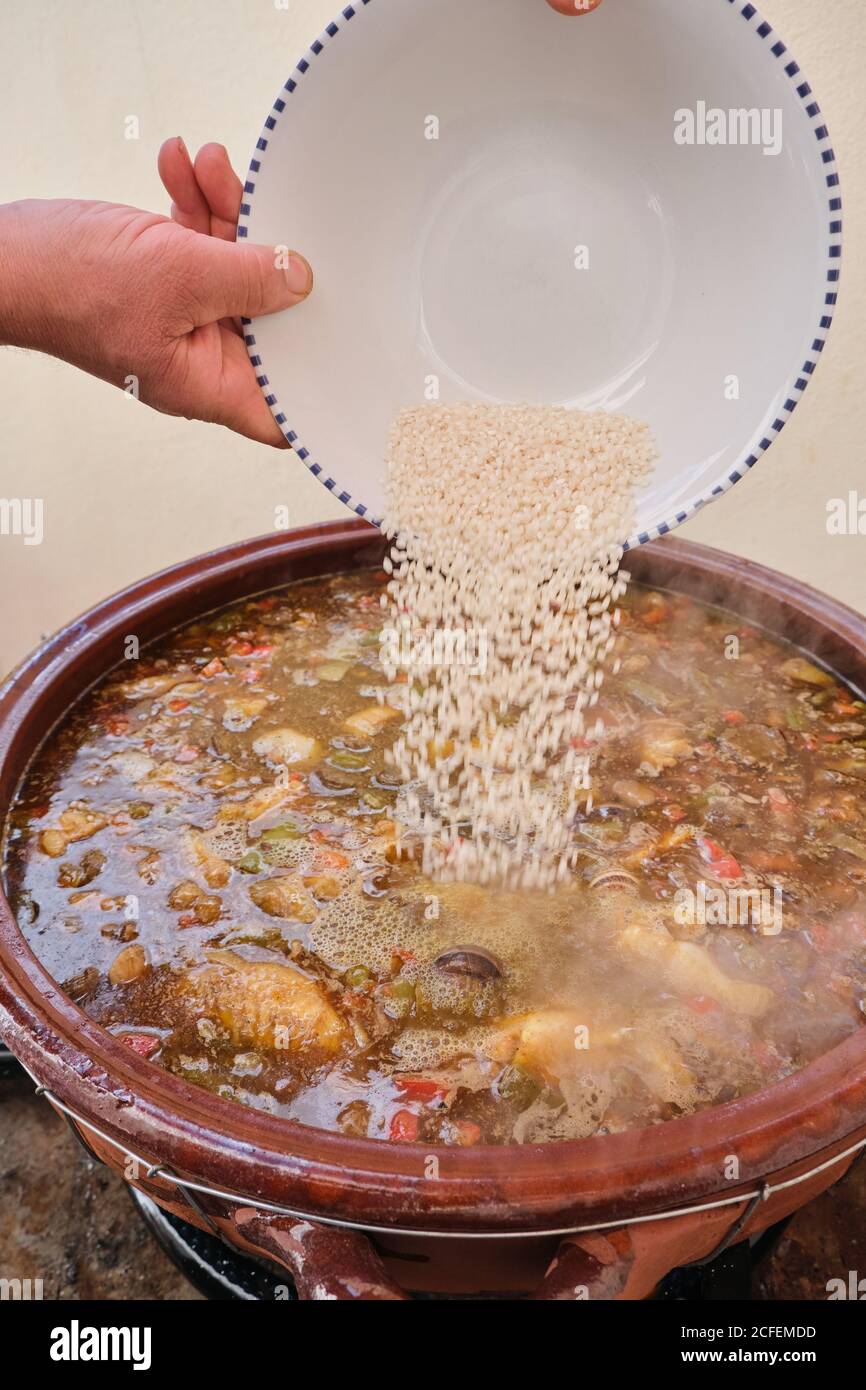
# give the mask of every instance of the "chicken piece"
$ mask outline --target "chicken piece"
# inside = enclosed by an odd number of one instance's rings
[[[656,923],[637,924],[632,922],[619,934],[618,941],[629,955],[657,966],[675,989],[690,994],[707,995],[736,1013],[755,1018],[767,1011],[774,999],[773,992],[765,986],[731,978],[723,972],[704,948],[693,943],[674,940],[663,925]]]
[[[634,779],[621,779],[613,783],[612,793],[630,807],[641,809],[656,802],[658,798],[657,794],[647,782]]]
[[[173,888],[168,897],[168,906],[174,911],[185,911],[192,907],[202,895],[202,890],[196,883],[190,880],[184,880]]]
[[[564,1085],[591,1070],[601,1075],[614,1064],[631,1067],[661,1102],[678,1101],[694,1087],[694,1076],[679,1058],[676,1051],[647,1026],[629,1026],[623,1018],[592,1021],[588,1011],[550,1009],[521,1016],[506,1021],[492,1045],[486,1045],[485,1050],[494,1060],[505,1061],[531,1075],[542,1077],[551,1085]]]
[[[207,951],[208,964],[184,976],[180,988],[181,995],[197,1010],[215,1017],[229,1033],[234,1043],[246,1047],[298,1051],[319,1050],[333,1054],[350,1039],[350,1033],[345,1022],[327,1000],[320,985],[288,965],[247,961],[230,950]]]
[[[315,760],[319,753],[319,745],[316,740],[288,727],[282,727],[269,730],[259,736],[253,743],[254,752],[272,764],[284,766]]]
[[[485,1045],[485,1052],[494,1060],[509,1062],[554,1084],[584,1068],[591,1061],[596,1062],[604,1052],[621,1045],[628,1032],[611,1021],[593,1021],[588,1010],[583,1013],[577,1009],[547,1009],[513,1017],[504,1021],[493,1040]]]
[[[682,1104],[684,1097],[694,1092],[695,1076],[679,1057],[675,1046],[648,1026],[640,1026],[629,1039],[629,1050],[635,1065],[635,1069],[659,1101]]]
[[[554,1084],[564,1075],[574,1072],[576,1065],[582,1058],[577,1046],[578,1028],[587,1024],[575,1012],[563,1010],[546,1010],[528,1015],[521,1030],[518,1046],[512,1059],[513,1064],[531,1072],[542,1075]],[[581,1055],[585,1058],[589,1049],[583,1047]],[[592,1045],[592,1031],[588,1038]]]

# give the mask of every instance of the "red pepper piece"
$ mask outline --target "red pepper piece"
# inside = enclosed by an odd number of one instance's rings
[[[399,1075],[394,1077],[395,1084],[405,1099],[426,1103],[445,1098],[447,1094],[447,1088],[443,1083],[432,1078],[414,1075]]]
[[[419,1117],[409,1110],[401,1109],[396,1112],[392,1118],[390,1126],[389,1139],[396,1142],[412,1142],[417,1140],[419,1131]]]
[[[141,1057],[148,1059],[157,1051],[161,1044],[161,1039],[153,1035],[132,1032],[121,1034],[121,1041]]]

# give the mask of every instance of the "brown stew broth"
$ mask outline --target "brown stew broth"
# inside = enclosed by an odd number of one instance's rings
[[[423,879],[412,842],[400,834],[395,780],[385,757],[400,718],[376,700],[385,683],[378,661],[383,573],[373,571],[306,581],[202,619],[120,666],[76,707],[36,756],[10,815],[5,852],[6,883],[21,929],[44,965],[89,1015],[148,1059],[198,1086],[282,1116],[352,1134],[428,1143],[543,1142],[650,1124],[736,1098],[780,1079],[827,1051],[863,1023],[866,984],[866,705],[797,650],[731,614],[679,595],[633,587],[623,608],[618,671],[602,689],[603,739],[592,751],[593,797],[574,824],[575,870],[555,895],[518,894]]]

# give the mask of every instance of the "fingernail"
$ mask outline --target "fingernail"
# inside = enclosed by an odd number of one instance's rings
[[[300,296],[306,296],[311,291],[313,280],[313,273],[311,267],[304,257],[295,252],[291,252],[288,257],[288,262],[284,270],[288,287],[291,293]]]
[[[180,153],[188,155],[188,151],[184,141],[182,137],[178,136],[177,139],[177,147]]]

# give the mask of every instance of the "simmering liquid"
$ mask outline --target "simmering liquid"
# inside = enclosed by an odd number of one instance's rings
[[[593,792],[573,823],[574,873],[553,895],[427,880],[399,820],[400,789],[386,757],[401,718],[377,698],[386,683],[378,661],[383,573],[368,572],[307,581],[206,617],[117,669],[73,710],[33,762],[10,815],[4,854],[8,889],[22,932],[52,975],[89,1015],[152,1063],[222,1096],[314,1125],[358,1135],[431,1144],[547,1142],[648,1125],[742,1096],[799,1069],[863,1025],[866,984],[866,705],[832,675],[740,618],[684,597],[634,586],[623,608],[618,673],[607,678],[599,706],[606,733],[591,751]]]

